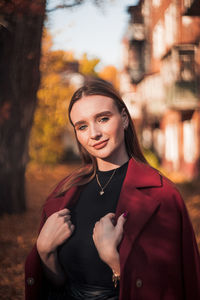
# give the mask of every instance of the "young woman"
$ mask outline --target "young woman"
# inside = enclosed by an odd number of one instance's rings
[[[26,260],[26,276],[25,280],[27,300],[45,299],[52,300],[76,299],[143,300],[177,300],[181,299],[194,300],[200,299],[200,258],[192,226],[184,203],[179,193],[172,183],[148,165],[141,151],[133,124],[129,113],[123,101],[115,89],[108,83],[100,81],[92,81],[76,91],[71,100],[69,107],[69,118],[74,130],[83,163],[83,167],[62,180],[44,204],[41,223],[37,242]]]

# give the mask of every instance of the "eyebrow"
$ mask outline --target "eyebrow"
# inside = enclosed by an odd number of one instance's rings
[[[97,113],[94,117],[95,119],[102,116],[111,116],[112,114],[112,112],[108,111],[102,111],[104,112]],[[74,128],[75,127],[82,124],[86,122],[87,121],[81,120],[77,122],[74,124]]]

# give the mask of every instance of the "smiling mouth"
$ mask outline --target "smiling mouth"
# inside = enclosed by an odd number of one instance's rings
[[[109,140],[105,140],[105,141],[100,142],[93,145],[94,148],[96,149],[100,149],[106,146],[108,141]]]

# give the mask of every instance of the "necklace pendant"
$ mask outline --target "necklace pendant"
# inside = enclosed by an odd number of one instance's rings
[[[104,193],[104,190],[110,182],[114,175],[116,171],[116,170],[115,168],[111,176],[105,185],[102,187],[100,182],[99,181],[98,175],[96,172],[96,179],[98,184],[101,189],[99,193],[101,195],[105,194]]]

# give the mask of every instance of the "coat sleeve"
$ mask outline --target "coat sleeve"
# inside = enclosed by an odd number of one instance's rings
[[[25,263],[25,300],[36,300],[41,299],[41,296],[40,296],[42,288],[40,287],[42,286],[44,291],[43,281],[44,283],[44,278],[41,261],[37,250],[36,243],[27,257]],[[45,212],[43,209],[41,221],[39,229],[39,233],[46,220]]]
[[[186,206],[179,193],[177,193],[176,198],[178,201],[179,207],[181,211],[181,215],[182,235],[181,239],[182,241],[182,268],[183,272],[184,290],[184,295],[185,295],[184,299],[189,300],[193,299],[194,300],[200,300],[200,259],[199,252],[194,232]]]
[[[46,282],[42,266],[41,260],[37,250],[36,244],[35,244],[32,249],[30,253],[28,255],[25,262],[25,300],[38,300],[40,299],[45,300],[45,299],[44,295],[45,294],[45,290],[44,285],[45,287]],[[62,184],[66,181],[69,176],[67,176],[60,182],[59,183],[53,191],[47,198],[45,203],[55,197]],[[41,230],[47,218],[45,212],[44,207],[43,209],[38,233],[38,235]],[[44,294],[42,295],[41,294],[41,290]]]

